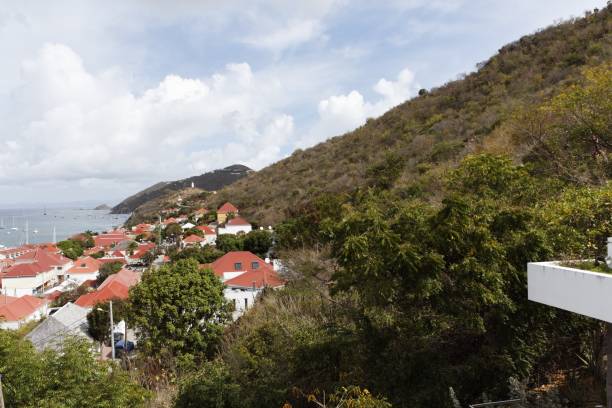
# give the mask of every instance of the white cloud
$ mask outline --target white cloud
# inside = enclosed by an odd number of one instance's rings
[[[274,52],[280,52],[288,48],[294,47],[313,40],[323,37],[323,28],[320,21],[312,20],[304,20],[300,21],[289,21],[285,26],[277,28],[273,31],[262,34],[253,35],[244,39],[243,42],[255,47],[268,49]]]
[[[87,181],[88,187],[97,180],[121,179],[127,181],[156,178],[165,179],[192,175],[196,171],[210,170],[234,163],[242,163],[258,168],[280,158],[283,147],[289,142],[293,129],[293,118],[275,108],[284,96],[277,82],[253,72],[247,63],[228,64],[224,70],[207,78],[186,78],[176,75],[168,75],[160,83],[138,95],[130,91],[116,69],[97,74],[88,71],[79,56],[69,47],[59,44],[48,44],[32,59],[23,64],[21,86],[13,91],[15,103],[13,110],[21,114],[13,121],[12,128],[0,134],[0,183],[50,180],[54,179]]]
[[[319,119],[296,144],[301,147],[306,147],[325,140],[332,136],[339,135],[363,125],[368,118],[378,117],[386,111],[415,95],[419,87],[415,80],[414,74],[410,69],[406,68],[399,72],[396,80],[389,80],[382,78],[373,86],[373,90],[379,97],[374,102],[367,101],[359,91],[353,90],[347,94],[333,95],[319,102],[318,107]]]

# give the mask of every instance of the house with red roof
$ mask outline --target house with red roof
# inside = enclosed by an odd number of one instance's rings
[[[32,295],[44,292],[46,289],[55,285],[63,278],[64,273],[73,266],[73,261],[63,256],[37,248],[33,251],[25,253],[14,260],[15,264],[4,270],[1,277],[2,293],[14,296]]]
[[[197,221],[209,213],[209,210],[205,208],[201,208],[197,210],[193,213],[193,215],[194,219]]]
[[[39,298],[29,295],[25,295],[20,297],[0,296],[0,328],[7,329],[16,330],[24,324],[31,321],[39,319],[47,315],[48,300]]]
[[[95,304],[117,299],[118,300],[124,300],[128,298],[129,294],[129,289],[140,281],[140,275],[138,272],[127,269],[124,268],[117,273],[109,276],[97,289],[96,291],[85,294],[79,297],[75,302],[79,307],[92,308]]]
[[[204,244],[207,245],[214,245],[216,242],[217,235],[216,231],[212,228],[208,226],[204,225],[200,226],[196,226],[195,229],[197,229],[203,232]]]
[[[204,244],[204,238],[194,234],[191,234],[181,240],[181,245],[184,249],[186,247],[203,246]]]
[[[225,224],[220,224],[217,228],[217,235],[228,234],[236,235],[241,234],[246,234],[252,230],[252,225],[246,220],[240,216],[236,216],[226,221]]]
[[[227,219],[229,214],[235,215],[239,214],[239,209],[235,206],[232,204],[228,202],[227,202],[218,208],[217,213],[217,224],[221,224],[225,223]]]
[[[248,251],[233,251],[226,254],[212,263],[203,266],[210,269],[222,280],[226,287],[224,291],[224,297],[234,305],[234,311],[233,315],[234,319],[241,315],[254,304],[258,295],[262,292],[264,288],[280,288],[284,286],[285,282],[278,274],[275,270],[273,265],[263,260],[254,254]]]
[[[69,269],[65,273],[65,279],[69,279],[74,280],[80,283],[90,280],[94,280],[98,278],[100,268],[102,263],[96,259],[89,256],[79,258],[74,261],[74,265]]]
[[[116,231],[111,231],[107,233],[97,235],[93,237],[94,242],[94,246],[99,247],[108,248],[113,247],[122,241],[129,239],[125,232],[121,230],[114,230]]]

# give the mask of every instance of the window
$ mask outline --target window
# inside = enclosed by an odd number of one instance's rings
[[[242,270],[242,263],[240,262],[236,262],[234,265],[234,269],[237,271]]]
[[[251,268],[254,269],[254,270],[259,268],[259,262],[255,261],[251,263]]]
[[[247,309],[248,307],[248,298],[245,298],[244,301],[245,305],[244,308]]]

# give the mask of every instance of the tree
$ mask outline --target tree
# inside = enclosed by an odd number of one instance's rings
[[[143,255],[141,259],[143,263],[145,266],[149,266],[155,261],[156,257],[155,253],[152,251],[148,251]]]
[[[229,234],[222,234],[217,237],[216,242],[216,248],[221,251],[225,253],[232,251],[239,251],[243,250],[243,238],[235,235]]]
[[[118,272],[123,268],[123,262],[109,262],[104,264],[100,267],[97,282],[99,285],[109,276]]]
[[[163,234],[164,238],[176,239],[178,237],[182,235],[182,229],[180,225],[176,223],[172,223],[172,224],[167,225],[165,229],[163,230]]]
[[[270,232],[263,230],[253,230],[244,236],[243,241],[243,249],[251,252],[263,258],[266,256],[272,245],[272,235]]]
[[[47,350],[39,354],[30,342],[18,337],[15,333],[3,330],[0,333],[0,365],[2,369],[2,378],[5,403],[7,407],[23,407],[28,408],[43,407],[54,407],[77,408],[82,407],[105,408],[117,406],[143,407],[150,394],[131,380],[127,373],[115,367],[111,369],[111,364],[99,361],[92,355],[88,341],[72,339],[67,340],[60,351]]]
[[[87,314],[88,330],[90,335],[96,340],[101,343],[107,343],[110,339],[110,307],[109,302],[95,304],[91,311]],[[115,299],[113,302],[113,317],[115,322],[119,322],[128,318],[129,314],[129,304],[126,300]]]
[[[127,250],[130,255],[134,255],[133,254],[138,247],[138,243],[134,241],[130,241],[127,247]]]
[[[173,253],[171,257],[171,261],[177,261],[181,259],[187,259],[191,258],[197,260],[198,263],[203,264],[214,262],[217,259],[224,255],[224,253],[213,246],[206,245],[202,247],[196,246],[188,247],[180,251]]]
[[[155,271],[145,272],[141,283],[130,290],[130,301],[132,305],[133,320],[139,331],[139,344],[146,352],[158,355],[164,351],[176,356],[190,355],[199,358],[212,355],[225,325],[229,318],[229,308],[223,295],[223,283],[209,270],[200,270],[197,262],[191,259],[187,259],[162,267]]]
[[[84,249],[81,240],[66,239],[68,240],[61,241],[57,243],[57,247],[61,249],[63,254],[67,257],[73,260],[77,259],[79,257],[83,255]]]

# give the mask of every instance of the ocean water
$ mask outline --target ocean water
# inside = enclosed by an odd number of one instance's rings
[[[89,230],[96,232],[103,232],[122,225],[129,216],[124,214],[119,215],[111,214],[106,210],[98,210],[62,208],[54,208],[52,209],[0,209],[0,245],[8,247],[20,245],[26,243],[26,222],[28,226],[29,243],[37,243],[52,242],[54,226],[56,231],[57,242],[75,234]]]

